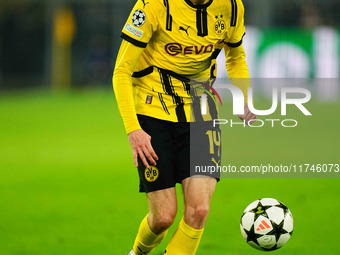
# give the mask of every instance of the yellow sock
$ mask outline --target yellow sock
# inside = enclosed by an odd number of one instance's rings
[[[134,244],[133,249],[135,255],[142,255],[149,254],[157,245],[161,243],[162,239],[163,240],[167,233],[167,231],[166,231],[159,235],[154,234],[151,230],[148,223],[148,214],[142,221]]]
[[[175,233],[171,239],[166,249],[165,254],[168,255],[194,255],[196,252],[200,242],[202,234],[203,234],[204,228],[200,229],[196,229],[192,228],[185,223],[183,218],[182,219]]]

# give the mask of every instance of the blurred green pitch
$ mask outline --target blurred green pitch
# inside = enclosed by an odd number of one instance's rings
[[[130,250],[140,221],[148,211],[145,195],[138,193],[137,173],[133,165],[131,152],[115,102],[112,90],[89,90],[54,96],[43,92],[0,95],[0,255],[81,254],[125,254]],[[292,238],[285,247],[273,253],[287,255],[339,254],[338,234],[340,226],[338,219],[340,208],[339,198],[340,192],[339,179],[223,179],[218,185],[212,204],[211,212],[198,254],[225,254],[250,255],[263,253],[248,246],[242,239],[239,228],[240,214],[251,201],[263,197],[274,197],[285,203],[292,211],[295,222],[295,229]],[[227,144],[223,144],[223,150],[227,153],[231,163],[243,162],[247,164],[264,163],[340,163],[339,154],[339,104],[329,104],[319,105],[313,102],[309,107],[314,117],[302,120],[299,128],[287,131],[267,128],[250,130],[241,128],[230,128],[223,135],[230,136]],[[161,254],[175,229],[171,227],[167,238],[153,254]],[[180,194],[179,205],[179,217],[183,209]],[[181,219],[177,216],[175,225]]]

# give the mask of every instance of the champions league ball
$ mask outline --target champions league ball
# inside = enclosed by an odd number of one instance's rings
[[[277,200],[272,198],[263,198],[253,202],[245,209],[241,218],[241,222],[240,226],[242,235],[246,242],[253,247],[260,250],[269,251],[278,249],[285,245],[291,237],[293,230],[293,218],[291,212],[284,204]]]

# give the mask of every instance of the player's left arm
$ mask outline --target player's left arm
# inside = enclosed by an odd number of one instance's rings
[[[251,120],[257,119],[257,116],[250,111],[248,105],[248,89],[250,85],[249,73],[246,61],[245,60],[245,53],[242,45],[234,48],[227,46],[225,47],[226,61],[226,65],[229,77],[233,85],[237,86],[243,92],[245,104],[244,105],[244,115],[238,115],[239,118],[247,123]]]
[[[233,85],[237,86],[243,92],[245,104],[244,107],[244,115],[238,115],[239,118],[247,123],[251,120],[257,119],[257,116],[250,111],[248,105],[248,88],[250,87],[250,83],[248,67],[245,58],[245,53],[244,49],[242,45],[245,33],[244,18],[244,7],[241,0],[237,0],[237,17],[235,27],[232,28],[232,33],[226,44],[224,48],[226,59],[226,66],[228,73],[228,75]]]

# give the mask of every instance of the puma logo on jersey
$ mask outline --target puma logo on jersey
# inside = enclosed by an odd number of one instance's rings
[[[145,0],[141,0],[143,4],[143,10],[145,8],[146,4],[149,4],[149,2],[145,2]]]
[[[184,31],[187,35],[188,36],[189,36],[188,31],[188,30],[190,27],[191,26],[186,27],[188,28],[186,29],[181,26],[179,28],[180,31]]]
[[[214,157],[212,157],[211,161],[217,165],[220,163],[220,159],[217,163]]]

